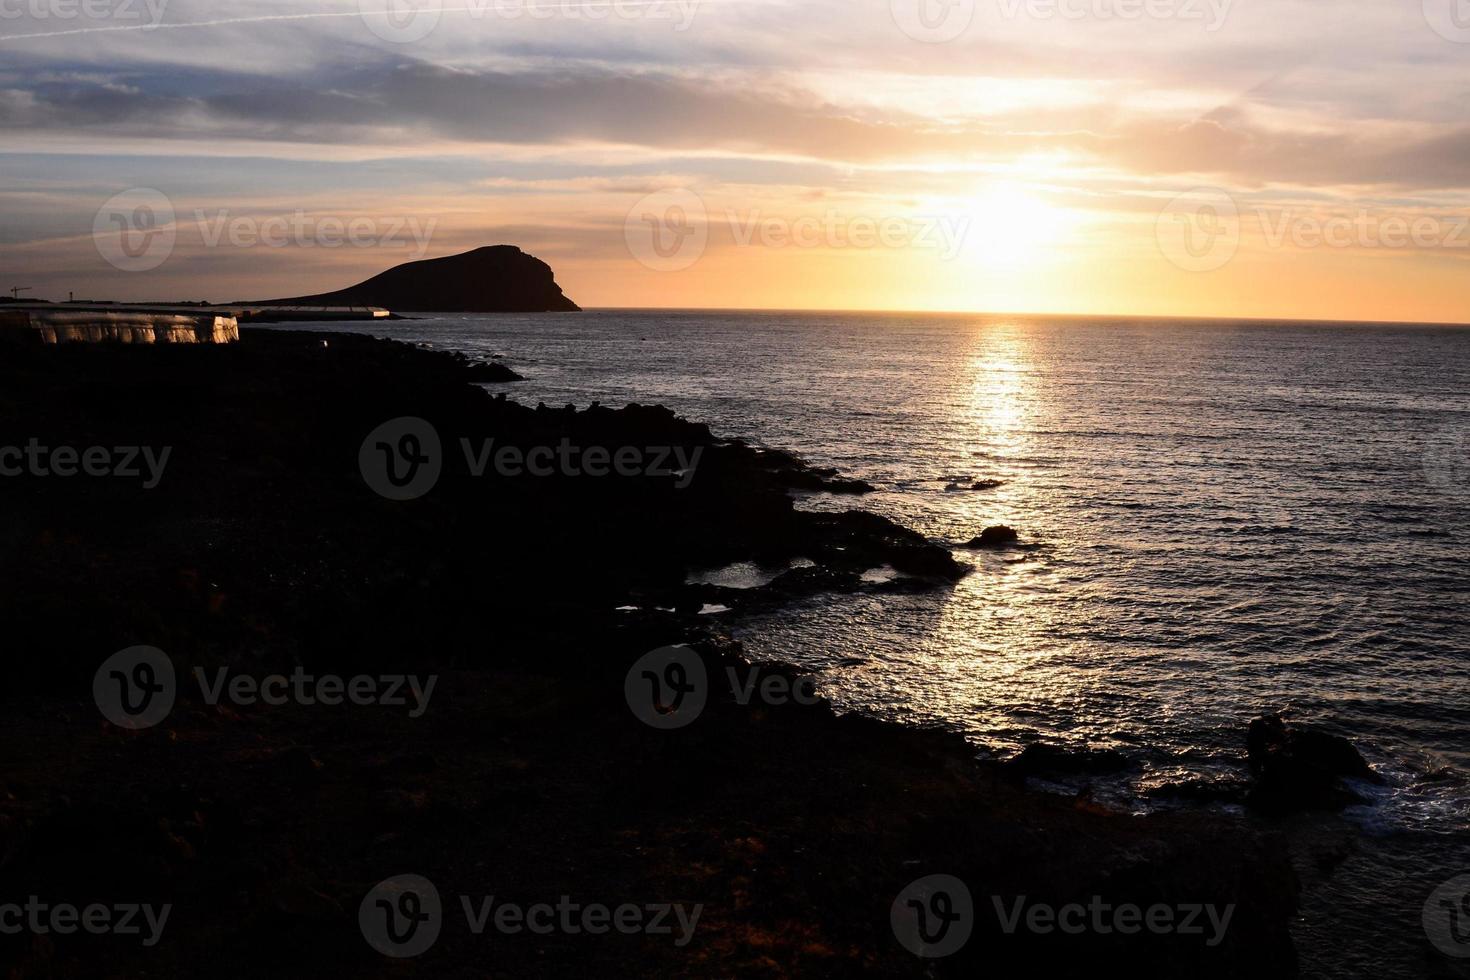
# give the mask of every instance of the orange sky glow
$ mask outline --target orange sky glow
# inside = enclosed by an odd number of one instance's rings
[[[499,243],[514,243],[551,263],[568,295],[584,306],[988,311],[1470,322],[1469,30],[1451,15],[1454,0],[1254,3],[1247,0],[625,0],[483,0],[336,0],[306,5],[254,0],[128,4],[138,21],[48,19],[43,8],[0,23],[0,214],[0,287],[34,286],[33,296],[236,300],[317,292],[346,285],[399,262]],[[148,229],[167,231],[168,255],[155,265],[117,258],[141,193],[149,194]]]

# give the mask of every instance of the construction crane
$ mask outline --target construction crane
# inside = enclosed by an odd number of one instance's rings
[[[26,291],[32,291],[34,287],[12,287],[11,290],[13,300],[18,301],[19,293]]]

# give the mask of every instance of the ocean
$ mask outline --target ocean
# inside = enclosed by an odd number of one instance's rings
[[[1393,325],[1026,316],[595,311],[578,315],[439,316],[368,326],[373,333],[484,357],[499,355],[529,379],[506,390],[527,404],[662,403],[724,435],[787,449],[877,486],[867,498],[805,497],[801,507],[873,509],[956,547],[995,523],[1017,528],[1025,549],[955,553],[975,570],[954,588],[925,594],[822,597],[737,625],[752,656],[790,661],[820,672],[820,689],[842,709],[962,731],[982,755],[1005,756],[1034,741],[1123,750],[1140,768],[1098,788],[1107,802],[1134,812],[1172,805],[1150,791],[1187,778],[1219,779],[1244,773],[1245,725],[1268,711],[1348,737],[1388,780],[1370,805],[1287,827],[1310,853],[1351,830],[1348,856],[1304,869],[1303,920],[1297,932],[1305,976],[1470,976],[1429,947],[1418,918],[1433,887],[1470,869],[1470,551],[1470,329]],[[741,567],[693,571],[697,580],[758,585],[768,571]]]

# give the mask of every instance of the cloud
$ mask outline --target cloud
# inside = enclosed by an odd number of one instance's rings
[[[1172,118],[1166,113],[1089,112],[1085,109],[1031,110],[980,119],[935,119],[899,109],[844,105],[790,84],[732,77],[721,85],[697,75],[589,68],[553,73],[471,70],[403,60],[317,72],[311,79],[175,74],[54,75],[0,89],[0,123],[15,140],[29,133],[93,133],[100,139],[232,140],[377,147],[424,140],[469,151],[485,145],[535,146],[630,145],[670,153],[711,153],[809,159],[837,165],[877,165],[929,160],[981,162],[1027,154],[1063,154],[1091,165],[1157,175],[1197,174],[1250,183],[1359,184],[1460,188],[1470,183],[1470,126],[1425,124],[1412,133],[1391,124],[1327,127],[1319,122],[1297,129],[1263,124],[1248,102],[1224,107],[1201,118]],[[1091,118],[1091,128],[1064,128]]]

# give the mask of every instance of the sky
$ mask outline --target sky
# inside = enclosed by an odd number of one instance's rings
[[[0,0],[0,288],[33,287],[24,297],[236,301],[319,292],[348,285],[398,263],[505,242],[550,262],[567,294],[585,307],[942,310],[1470,322],[1470,3],[1465,0],[282,0]]]

